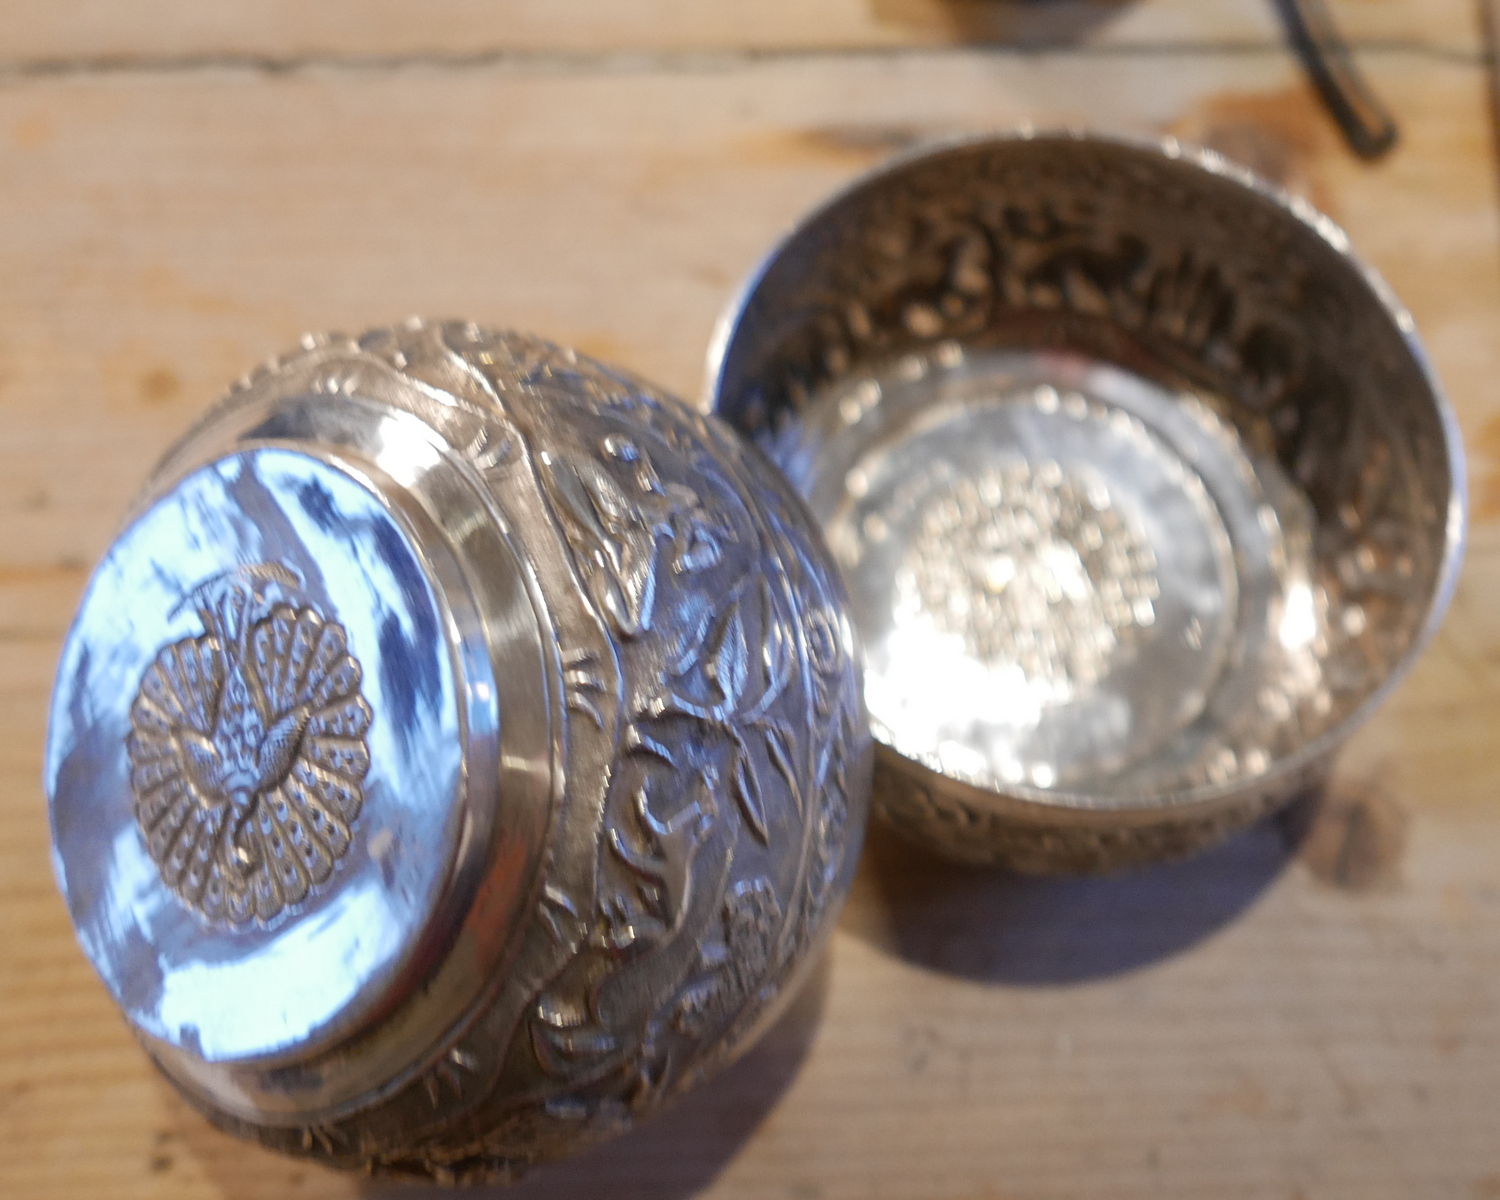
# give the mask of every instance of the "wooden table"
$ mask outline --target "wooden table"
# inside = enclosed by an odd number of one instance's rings
[[[414,1195],[278,1159],[215,1134],[154,1077],[76,946],[51,878],[39,764],[51,671],[86,574],[156,455],[233,378],[310,327],[355,329],[420,312],[536,329],[696,395],[711,324],[734,286],[787,223],[856,172],[915,138],[1029,122],[1179,134],[1218,146],[1306,195],[1338,219],[1411,307],[1459,413],[1471,452],[1474,526],[1467,565],[1448,624],[1406,684],[1349,750],[1334,794],[1301,844],[1272,822],[1193,862],[1115,880],[1027,882],[940,866],[875,836],[826,966],[787,1019],[730,1074],[637,1135],[528,1181],[512,1197],[964,1200],[1500,1197],[1500,657],[1500,204],[1475,0],[1345,0],[1334,5],[1405,133],[1397,153],[1371,167],[1346,152],[1285,51],[1265,0],[756,0],[136,0],[6,0],[0,7],[0,998],[0,1196],[250,1197]]]

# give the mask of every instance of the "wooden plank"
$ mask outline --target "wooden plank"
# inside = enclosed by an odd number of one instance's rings
[[[1406,122],[1406,143],[1376,168],[1350,158],[1284,55],[1018,56],[963,52],[598,67],[565,63],[264,75],[214,70],[36,81],[0,88],[0,907],[7,936],[0,985],[0,1194],[31,1197],[398,1196],[244,1147],[209,1130],[155,1079],[75,947],[51,879],[38,769],[52,662],[85,574],[153,459],[230,377],[311,327],[359,327],[423,310],[530,328],[619,360],[684,392],[696,391],[713,317],[776,232],[879,155],[916,137],[1031,121],[1179,132],[1235,151],[1331,210],[1412,307],[1474,448],[1476,530],[1454,612],[1435,648],[1346,758],[1342,795],[1293,864],[1274,824],[1192,863],[1117,881],[1027,883],[934,865],[881,836],[873,843],[820,984],[766,1046],[676,1115],[508,1194],[518,1197],[952,1198],[1471,1197],[1500,1194],[1500,1151],[1491,1126],[1500,1101],[1500,814],[1493,809],[1493,735],[1500,713],[1500,410],[1500,245],[1482,68],[1426,54],[1369,54],[1371,76]]]
[[[109,0],[64,0],[42,5],[10,0],[0,7],[0,43],[6,62],[100,59],[231,57],[293,60],[309,56],[466,55],[502,52],[595,54],[626,51],[784,51],[890,47],[988,41],[1036,45],[1081,42],[1106,46],[1277,42],[1281,31],[1270,0],[1054,0],[1042,4],[997,0],[764,0],[752,5],[725,0],[342,0],[312,4],[289,0],[221,0],[210,5],[184,0],[146,0],[125,7]],[[1479,43],[1472,0],[1347,0],[1332,7],[1349,37],[1371,42],[1405,41],[1473,53]]]

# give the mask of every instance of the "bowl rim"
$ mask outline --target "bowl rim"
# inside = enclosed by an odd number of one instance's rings
[[[1418,335],[1414,319],[1379,272],[1357,252],[1344,229],[1314,205],[1215,150],[1173,137],[1120,133],[1068,127],[1044,131],[1023,124],[1013,129],[926,138],[860,173],[803,215],[775,241],[737,288],[716,321],[707,351],[703,406],[719,417],[728,357],[746,313],[771,271],[801,238],[852,199],[937,159],[979,149],[1013,150],[1033,145],[1081,145],[1134,153],[1144,160],[1180,163],[1247,190],[1311,232],[1329,247],[1372,293],[1401,336],[1406,349],[1425,382],[1440,429],[1449,473],[1449,491],[1442,552],[1423,619],[1411,642],[1380,683],[1343,719],[1258,773],[1223,783],[1104,800],[1091,794],[1017,783],[994,789],[943,772],[942,778],[969,793],[1034,807],[1037,812],[1090,811],[1128,818],[1169,810],[1175,818],[1186,811],[1207,810],[1293,786],[1329,758],[1385,703],[1434,639],[1453,601],[1467,540],[1469,494],[1466,462],[1458,419]],[[930,772],[934,769],[882,743],[887,751]]]

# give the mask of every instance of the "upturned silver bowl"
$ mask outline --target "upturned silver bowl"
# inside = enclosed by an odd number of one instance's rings
[[[711,406],[765,449],[809,501],[843,570],[867,652],[866,692],[878,742],[876,809],[916,839],[952,857],[1038,871],[1094,871],[1183,854],[1242,826],[1321,780],[1336,749],[1388,694],[1442,618],[1460,562],[1466,497],[1459,432],[1406,313],[1326,217],[1209,152],[1077,135],[963,140],[911,154],[873,172],[814,212],[765,261],[722,321],[710,359]]]
[[[57,874],[83,946],[153,1059],[192,1103],[225,1129],[338,1166],[451,1180],[501,1178],[624,1129],[726,1062],[774,1015],[823,941],[850,880],[868,805],[870,746],[857,649],[841,585],[806,509],[771,466],[724,427],[631,377],[530,337],[416,321],[356,338],[322,337],[246,378],[167,455],[89,584],[58,670],[46,762]]]

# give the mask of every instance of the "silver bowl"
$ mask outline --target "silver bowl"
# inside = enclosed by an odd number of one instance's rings
[[[762,265],[721,323],[710,358],[711,405],[779,463],[816,512],[845,576],[867,652],[866,692],[878,743],[876,809],[919,841],[953,857],[1036,871],[1097,871],[1183,854],[1237,829],[1319,781],[1338,747],[1389,693],[1441,619],[1459,566],[1466,500],[1459,432],[1404,311],[1328,219],[1209,152],[1067,134],[990,138],[951,143],[903,157],[860,180],[807,218]]]
[[[57,873],[84,948],[155,1062],[194,1105],[227,1130],[335,1165],[451,1181],[502,1177],[624,1129],[727,1061],[777,1012],[825,937],[850,880],[868,805],[870,745],[855,641],[837,574],[804,507],[770,466],[723,426],[627,376],[533,338],[416,321],[358,338],[322,337],[244,380],[167,455],[89,584],[58,669],[46,763]]]

